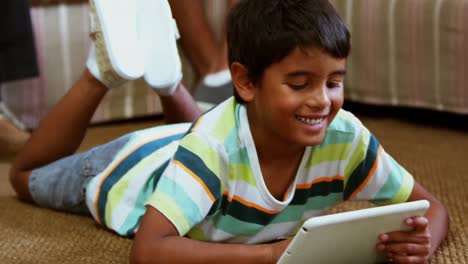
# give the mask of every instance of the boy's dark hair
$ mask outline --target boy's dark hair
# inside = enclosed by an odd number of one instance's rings
[[[290,53],[295,47],[304,48],[316,47],[335,58],[346,58],[351,50],[350,33],[332,5],[326,0],[241,0],[230,12],[227,26],[228,54],[229,66],[234,62],[242,63],[249,71],[249,76],[254,83],[258,84],[266,68],[272,64],[280,61]],[[234,96],[238,102],[245,103],[242,99],[234,88]]]

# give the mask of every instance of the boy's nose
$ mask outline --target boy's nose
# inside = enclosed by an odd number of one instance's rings
[[[329,107],[331,103],[326,84],[325,84],[312,90],[307,99],[306,105],[307,104],[310,108],[317,109],[321,109],[319,110],[325,109]]]

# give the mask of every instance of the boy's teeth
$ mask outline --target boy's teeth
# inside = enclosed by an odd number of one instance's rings
[[[315,119],[307,118],[299,116],[297,118],[301,121],[308,124],[313,125],[319,124],[319,123],[323,121],[323,118]]]

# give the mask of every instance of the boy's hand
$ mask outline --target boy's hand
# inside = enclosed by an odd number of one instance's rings
[[[390,262],[401,263],[428,263],[431,250],[431,235],[428,226],[429,222],[427,218],[423,217],[414,217],[405,219],[404,223],[414,229],[411,231],[397,231],[379,235],[379,241],[377,248],[380,252],[387,256]]]

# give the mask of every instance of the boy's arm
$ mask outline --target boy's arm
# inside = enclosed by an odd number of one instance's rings
[[[407,263],[426,263],[433,255],[447,235],[449,222],[447,210],[441,202],[415,181],[413,189],[408,201],[427,200],[430,202],[430,207],[424,217],[414,217],[405,220],[405,224],[411,226],[415,230],[408,232],[392,232],[380,236],[382,244],[379,245],[379,249],[389,255],[394,261],[398,263],[402,262]]]
[[[130,258],[132,263],[275,263],[279,258],[291,240],[287,240],[270,244],[254,245],[229,244],[213,243],[199,241],[184,237],[180,237],[177,230],[167,218],[155,208],[147,205],[147,210],[138,229],[132,249]]]
[[[429,220],[428,227],[431,237],[431,249],[430,256],[432,256],[436,250],[440,245],[447,235],[449,224],[449,220],[448,213],[444,205],[436,198],[423,187],[419,184],[416,181],[413,190],[408,200],[409,201],[423,200],[424,199],[430,201],[430,207],[424,216]]]

